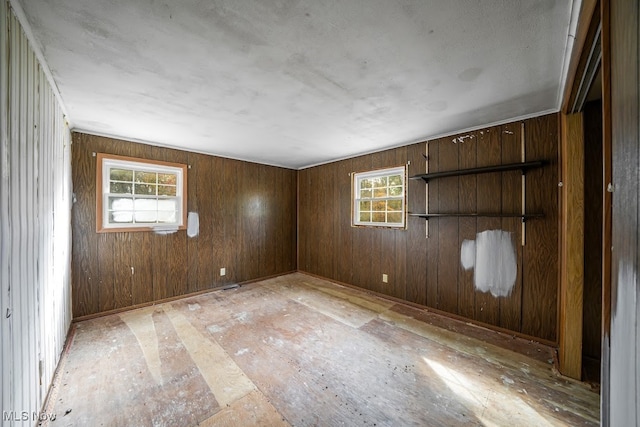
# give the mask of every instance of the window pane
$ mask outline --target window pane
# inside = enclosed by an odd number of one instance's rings
[[[172,196],[176,196],[176,186],[160,185],[158,187],[158,195]]]
[[[372,179],[374,187],[374,188],[385,187],[387,186],[387,177],[380,177]]]
[[[177,185],[177,175],[175,174],[163,173],[159,173],[158,176],[158,183],[160,184]]]
[[[361,201],[360,204],[360,210],[363,211],[370,211],[371,209],[371,202],[369,201]]]
[[[400,211],[402,208],[402,201],[400,200],[391,200],[387,202],[387,210],[390,211]]]
[[[169,200],[162,200],[162,199],[157,201],[157,209],[161,211],[170,211],[170,210],[175,212],[177,209],[177,200],[173,199]]]
[[[157,211],[136,211],[135,214],[135,222],[138,223],[156,223],[157,221]]]
[[[375,222],[379,222],[384,223],[385,221],[385,217],[386,217],[384,212],[373,212],[372,217],[372,221]]]
[[[393,176],[389,176],[389,186],[402,185],[402,179],[401,175],[391,175]]]
[[[360,212],[360,217],[359,221],[362,222],[370,222],[371,220],[371,212]]]
[[[158,211],[158,223],[175,223],[176,221],[176,212],[174,211]]]
[[[129,182],[133,181],[133,172],[132,170],[120,169],[111,169],[110,172],[110,180],[125,181],[129,181]]]
[[[368,179],[364,179],[360,181],[360,188],[364,189],[367,188],[372,188],[372,182]]]
[[[372,191],[370,190],[361,190],[360,194],[360,198],[371,198],[372,196]]]
[[[156,185],[144,184],[135,184],[135,194],[154,195],[156,195]]]
[[[110,193],[119,194],[131,194],[132,192],[132,184],[130,183],[118,182],[111,182],[110,185]]]
[[[134,206],[135,206],[134,210],[137,211],[157,211],[158,209],[158,200],[154,199],[136,199],[135,202]]]
[[[388,222],[393,223],[401,223],[402,221],[402,213],[400,212],[390,212],[387,214]]]
[[[122,211],[118,211],[116,212],[110,212],[109,215],[109,222],[112,223],[132,223],[133,221],[133,212]]]
[[[151,183],[155,184],[157,181],[157,174],[154,172],[146,172],[136,171],[135,174],[135,182],[142,183]]]
[[[401,196],[402,194],[402,187],[390,187],[389,190],[389,196]]]
[[[386,202],[384,201],[378,201],[373,203],[373,211],[384,212],[386,209]]]
[[[133,211],[133,198],[109,197],[108,206],[108,210],[119,211]]]
[[[374,198],[382,198],[387,197],[387,189],[386,187],[384,188],[378,188],[374,189]]]

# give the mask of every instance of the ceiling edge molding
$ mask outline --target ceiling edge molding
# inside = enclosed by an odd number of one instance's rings
[[[426,142],[437,139],[461,134],[467,132],[473,132],[479,130],[525,120],[559,112],[559,107],[551,109],[515,117],[485,124],[445,133],[428,136],[415,140],[401,143],[386,147],[386,148],[369,151],[343,157],[298,168],[297,170],[302,170],[353,158],[377,153],[414,144]]]
[[[159,143],[136,138],[112,134],[93,131],[80,128],[72,128],[71,132],[118,140],[125,142],[129,142],[176,150],[188,153],[200,154],[227,159],[240,161],[290,170],[299,170],[303,168],[293,168],[279,164],[264,162],[260,162],[250,159],[218,154],[201,150],[194,150],[167,144]]]

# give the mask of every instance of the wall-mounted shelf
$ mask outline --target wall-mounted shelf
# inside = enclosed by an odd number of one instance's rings
[[[426,223],[426,236],[429,236],[428,228],[429,218],[456,217],[474,217],[478,218],[483,217],[506,218],[506,217],[521,218],[522,226],[521,234],[522,238],[522,245],[525,246],[525,240],[526,228],[525,223],[528,219],[544,217],[543,213],[526,213],[526,171],[530,169],[540,168],[549,162],[542,160],[525,162],[525,133],[524,124],[522,122],[520,136],[520,152],[521,162],[455,170],[433,172],[429,173],[429,144],[426,145],[427,152],[424,156],[426,161],[426,173],[413,176],[409,179],[416,180],[423,180],[426,187],[427,196],[425,209],[426,213],[422,213],[408,214],[411,216],[424,218]],[[468,175],[473,175],[497,172],[513,171],[514,170],[521,170],[521,212],[517,214],[487,213],[429,213],[428,202],[429,181],[435,179]]]
[[[544,165],[544,161],[532,161],[530,162],[523,162],[491,166],[465,169],[428,173],[413,176],[409,178],[414,180],[421,179],[426,182],[429,182],[429,180],[448,177],[497,172],[516,170],[527,171],[525,170],[541,167]]]
[[[436,213],[432,214],[420,213],[409,213],[408,216],[418,217],[426,219],[436,218],[451,217],[474,217],[478,218],[483,217],[508,218],[521,218],[523,222],[529,219],[536,218],[541,218],[545,215],[540,213],[524,214],[526,215],[518,214],[509,214],[487,213],[484,214],[480,213]]]

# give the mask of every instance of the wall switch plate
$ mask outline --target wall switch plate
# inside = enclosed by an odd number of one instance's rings
[[[225,276],[226,274],[226,268],[220,268],[220,276]]]
[[[387,274],[383,274],[382,277],[383,284],[384,283],[388,283],[388,276]]]

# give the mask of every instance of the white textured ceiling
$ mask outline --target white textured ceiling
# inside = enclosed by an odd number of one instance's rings
[[[572,0],[174,0],[23,0],[19,1],[60,92],[74,129],[297,169],[306,166],[401,145],[460,130],[557,110],[571,11]]]

